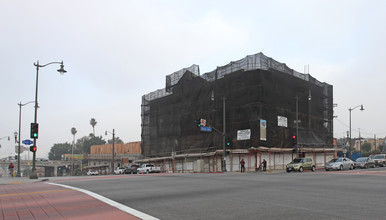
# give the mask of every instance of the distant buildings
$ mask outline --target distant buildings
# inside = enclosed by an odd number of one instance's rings
[[[90,153],[88,157],[88,165],[83,168],[87,170],[90,169],[95,169],[101,172],[99,174],[107,174],[111,172],[112,158],[112,144],[107,144],[103,145],[94,145],[90,147]],[[130,164],[135,160],[141,158],[141,142],[130,142],[125,144],[123,143],[118,143],[114,144],[114,149],[115,153],[114,158],[114,167],[126,166]]]

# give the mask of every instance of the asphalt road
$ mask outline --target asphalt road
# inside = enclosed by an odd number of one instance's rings
[[[58,183],[77,187],[91,191],[132,208],[160,219],[297,219],[385,219],[386,189],[386,168],[376,168],[376,169],[345,171],[324,171],[297,173],[241,173],[207,174],[166,174],[104,176],[61,181]]]

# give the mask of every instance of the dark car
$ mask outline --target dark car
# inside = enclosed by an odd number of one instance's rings
[[[137,168],[140,166],[136,164],[132,164],[125,168],[124,173],[127,174],[137,174]]]
[[[357,159],[356,160],[354,163],[354,168],[366,168],[366,169],[370,167],[375,168],[375,164],[374,160],[370,159],[372,158],[366,157],[361,157]]]

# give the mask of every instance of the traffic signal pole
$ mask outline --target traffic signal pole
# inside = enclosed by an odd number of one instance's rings
[[[34,120],[35,125],[37,122],[37,117],[38,99],[38,85],[39,67],[39,61],[37,61],[36,68],[36,83],[35,100],[35,105]],[[38,177],[36,171],[36,151],[33,152],[32,165],[32,172],[30,176],[30,179],[38,179]],[[33,139],[33,146],[37,146],[37,140],[35,136]]]
[[[297,140],[299,136],[298,135],[299,127],[298,112],[298,99],[299,99],[297,95],[296,97],[296,138]],[[296,143],[296,158],[300,157],[299,156],[299,151],[298,140]]]

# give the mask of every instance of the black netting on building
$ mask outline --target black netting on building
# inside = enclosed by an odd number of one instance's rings
[[[214,149],[222,149],[222,133],[214,131],[210,133],[201,131],[194,123],[196,119],[205,119],[210,126],[223,131],[223,110],[225,97],[226,121],[226,136],[232,140],[232,148],[239,149],[262,146],[269,147],[292,148],[292,135],[296,135],[296,126],[298,130],[298,144],[304,147],[324,147],[332,145],[333,132],[332,119],[333,115],[332,104],[332,86],[318,81],[308,74],[301,74],[274,60],[260,53],[237,61],[200,76],[198,66],[195,65],[167,76],[167,88],[156,91],[143,96],[142,101],[142,151],[144,155],[170,155],[171,151],[178,152],[212,151]],[[250,129],[250,140],[237,140],[237,131]],[[261,140],[260,119],[266,120],[267,124],[266,133],[266,140]],[[279,126],[278,116],[286,119],[286,126]],[[296,121],[296,103],[298,103],[298,125]]]

